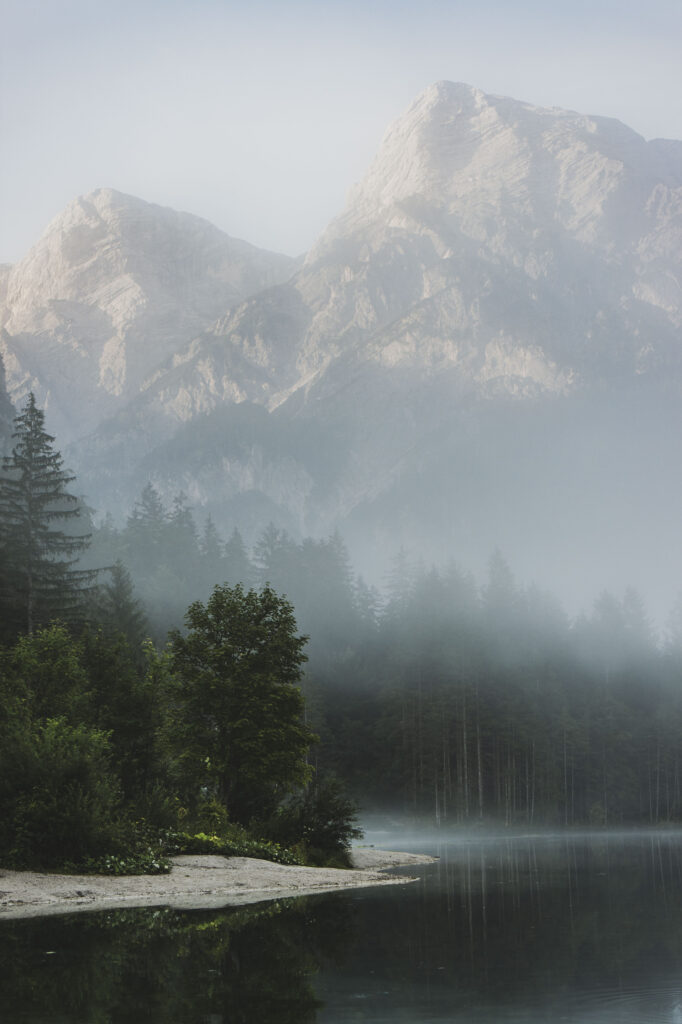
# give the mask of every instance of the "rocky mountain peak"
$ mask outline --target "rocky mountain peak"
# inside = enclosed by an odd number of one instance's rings
[[[47,227],[44,234],[21,262],[0,276],[0,352],[4,353],[10,391],[18,401],[31,389],[50,413],[53,429],[69,438],[88,431],[125,399],[134,397],[157,366],[241,299],[288,278],[296,265],[289,257],[268,252],[230,237],[205,220],[105,188],[73,200]],[[72,405],[74,386],[82,394],[77,412]]]
[[[350,191],[348,205],[308,256],[308,264],[323,256],[338,237],[351,235],[379,221],[390,227],[403,227],[411,220],[428,220],[434,210],[465,236],[499,246],[499,233],[523,232],[527,240],[543,228],[561,231],[579,242],[602,247],[612,245],[615,236],[628,243],[641,232],[642,222],[622,215],[625,207],[640,212],[656,184],[674,188],[680,184],[679,154],[675,144],[650,143],[617,120],[552,108],[544,108],[506,97],[490,95],[468,85],[443,81],[427,87],[389,128],[363,180]]]
[[[11,393],[18,404],[31,386],[61,443],[91,434],[68,449],[70,462],[89,482],[95,504],[121,511],[151,478],[168,499],[181,489],[223,522],[253,530],[261,516],[308,533],[355,521],[361,534],[415,501],[415,525],[420,522],[422,496],[442,524],[468,494],[461,525],[501,509],[487,533],[502,539],[507,496],[496,480],[504,464],[514,476],[554,422],[555,436],[528,473],[528,491],[554,469],[554,451],[581,429],[586,444],[610,401],[618,424],[630,423],[630,402],[618,405],[619,388],[649,395],[682,386],[680,327],[682,323],[682,143],[646,140],[617,121],[492,96],[464,84],[440,82],[426,89],[390,127],[367,173],[301,267],[232,239],[199,219],[104,189],[73,201],[22,263],[0,275],[0,338]],[[524,440],[512,451],[516,429]],[[509,439],[509,455],[496,452]],[[642,423],[651,412],[643,400]]]

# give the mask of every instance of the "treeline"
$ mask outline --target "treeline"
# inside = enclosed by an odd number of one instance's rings
[[[248,551],[236,528],[224,539],[209,518],[198,523],[186,497],[179,495],[167,506],[150,483],[119,528],[108,518],[86,540],[70,517],[59,519],[63,533],[52,529],[50,566],[35,565],[27,591],[20,569],[21,535],[4,526],[6,561],[0,573],[0,599],[24,620],[23,632],[37,642],[27,621],[49,626],[56,605],[67,615],[69,636],[81,646],[76,661],[106,644],[122,643],[136,680],[123,668],[100,686],[92,663],[87,664],[89,724],[120,744],[116,774],[125,791],[132,767],[156,750],[156,766],[135,782],[137,800],[153,785],[178,776],[175,763],[202,765],[200,753],[169,755],[168,731],[159,723],[178,699],[170,684],[154,689],[159,663],[177,683],[186,633],[172,633],[170,649],[163,651],[167,631],[181,626],[188,605],[205,600],[217,583],[224,599],[242,584],[241,595],[272,593],[295,612],[297,628],[309,637],[299,679],[305,699],[305,725],[321,739],[309,747],[308,764],[323,778],[340,779],[365,809],[386,808],[437,821],[471,824],[486,820],[521,825],[655,823],[682,819],[680,744],[682,733],[682,609],[673,615],[665,643],[659,643],[637,593],[600,594],[590,612],[570,621],[553,596],[519,584],[499,551],[493,554],[483,583],[455,564],[437,568],[413,564],[405,552],[397,554],[379,592],[354,573],[342,537],[298,540],[270,525]],[[232,814],[242,799],[229,789],[229,771],[222,781],[193,778],[192,786],[213,793]],[[195,697],[194,715],[211,717],[217,691],[189,683],[185,658],[185,682]],[[279,830],[289,836],[320,812],[304,800],[292,814],[298,823]],[[108,703],[121,685],[130,687],[116,699],[131,719],[122,727]],[[145,722],[157,715],[154,735],[130,732],[133,721]],[[12,485],[4,490],[3,522],[11,524]],[[260,733],[257,700],[249,720],[255,740]],[[72,502],[63,494],[53,510],[70,513]],[[342,807],[340,791],[332,787],[325,798]],[[96,662],[104,667],[120,656],[110,652]],[[202,742],[208,743],[217,728],[212,723]],[[83,546],[89,561],[74,561]],[[272,768],[274,790],[283,782]]]
[[[621,600],[605,592],[597,599],[591,614],[570,622],[550,596],[518,586],[499,552],[491,560],[488,581],[481,587],[459,569],[403,571],[396,576],[389,600],[375,622],[374,633],[346,658],[342,671],[331,675],[325,686],[324,723],[325,752],[355,791],[374,803],[438,820],[471,824],[491,820],[508,824],[607,825],[672,821],[681,819],[682,647],[678,633],[659,647],[637,594],[629,590]]]
[[[660,644],[637,592],[601,593],[590,612],[570,621],[553,595],[519,585],[499,551],[491,556],[487,579],[481,584],[454,563],[442,569],[414,565],[404,551],[396,556],[379,593],[354,573],[341,536],[299,541],[270,525],[248,552],[237,530],[225,543],[209,519],[199,530],[182,496],[167,510],[149,485],[120,532],[106,526],[110,554],[145,565],[136,582],[142,594],[172,578],[176,595],[210,573],[259,585],[267,580],[294,603],[298,624],[310,637],[304,686],[309,720],[324,741],[312,754],[321,768],[344,780],[364,808],[383,807],[443,821],[578,825],[673,821],[682,818],[680,742],[682,735],[682,614],[672,615],[667,640]],[[184,542],[176,544],[181,520]]]
[[[364,586],[354,580],[346,547],[338,534],[324,540],[307,539],[299,543],[273,525],[267,526],[250,551],[236,526],[225,539],[209,516],[199,521],[185,494],[179,494],[166,504],[155,487],[148,483],[120,527],[107,515],[98,527],[90,520],[88,550],[78,563],[81,569],[122,564],[130,573],[136,595],[145,609],[148,626],[155,638],[161,640],[169,628],[178,626],[189,602],[203,598],[217,582],[240,582],[246,587],[259,587],[269,583],[294,601],[299,624],[319,611],[323,612],[313,619],[315,628],[303,627],[318,648],[348,640],[347,632],[357,624],[352,615],[356,585],[362,590]]]

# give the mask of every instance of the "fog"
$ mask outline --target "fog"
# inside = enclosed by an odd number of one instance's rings
[[[254,243],[303,252],[343,203],[343,193],[365,169],[388,122],[434,80],[469,81],[483,90],[589,112],[588,119],[441,82],[409,107],[342,220],[290,279],[222,295],[212,287],[247,275],[238,253],[212,264],[214,234],[196,233],[196,223],[144,207],[145,236],[136,249],[135,199],[83,204],[15,275],[4,269],[9,303],[3,318],[9,389],[19,405],[31,387],[72,434],[58,439],[91,513],[90,569],[121,563],[157,643],[218,583],[271,584],[291,600],[310,653],[305,688],[321,739],[318,760],[370,808],[394,799],[403,812],[444,821],[582,825],[673,820],[681,808],[677,746],[682,560],[679,531],[681,449],[677,206],[680,144],[651,144],[608,117],[619,116],[646,135],[682,135],[675,81],[680,5],[653,3],[643,18],[634,5],[482,6],[473,11],[431,0],[416,13],[407,5],[256,5],[125,3],[114,11],[73,0],[58,8],[10,3],[3,131],[21,159],[4,161],[0,191],[10,204],[8,256],[14,258],[56,209],[79,193],[106,185],[201,214]],[[167,337],[189,306],[187,337]],[[158,352],[158,363],[141,371],[141,353]],[[79,402],[89,417],[79,437]]]

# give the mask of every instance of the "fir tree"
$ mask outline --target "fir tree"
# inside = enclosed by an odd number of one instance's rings
[[[133,584],[129,572],[119,559],[109,570],[109,579],[100,589],[95,602],[95,611],[106,633],[110,635],[121,634],[133,650],[140,653],[143,643],[149,634],[149,627],[143,607],[135,595]]]
[[[10,636],[21,631],[32,633],[36,626],[57,617],[68,620],[74,616],[83,592],[94,581],[95,571],[75,569],[77,554],[88,546],[89,534],[74,534],[64,528],[82,514],[78,499],[66,490],[75,478],[64,470],[62,456],[53,447],[55,439],[44,430],[44,413],[37,406],[32,392],[24,409],[15,419],[12,438],[15,443],[10,456],[4,457],[0,488],[0,594],[5,634]]]

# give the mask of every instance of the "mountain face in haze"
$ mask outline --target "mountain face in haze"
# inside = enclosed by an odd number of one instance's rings
[[[78,394],[62,415],[70,437],[91,432],[69,452],[100,507],[128,506],[150,478],[167,497],[181,489],[225,526],[237,522],[248,535],[269,519],[306,534],[340,528],[367,547],[428,541],[428,556],[504,547],[512,554],[532,537],[530,569],[547,564],[551,545],[574,551],[554,572],[573,571],[590,537],[607,535],[616,565],[630,536],[651,535],[652,501],[657,503],[659,537],[674,529],[675,495],[652,465],[652,449],[666,468],[676,461],[682,372],[682,142],[645,140],[617,121],[536,107],[450,82],[429,87],[389,129],[366,176],[351,192],[346,209],[325,231],[300,267],[226,239],[203,222],[106,192],[75,202],[21,265],[5,274],[4,345],[12,394],[39,380],[49,404],[61,409],[56,396]],[[660,555],[645,544],[647,562]]]
[[[91,431],[139,392],[160,362],[213,322],[224,310],[246,296],[290,276],[294,261],[230,238],[206,221],[104,188],[72,202],[48,227],[42,238],[16,267],[4,267],[0,276],[0,344],[13,396],[18,400],[31,390],[46,409],[52,430],[67,441]]]
[[[466,86],[440,83],[428,89],[390,130],[364,180],[353,191],[347,209],[325,232],[296,276],[273,292],[255,296],[231,312],[190,345],[152,388],[148,401],[180,422],[227,401],[253,401],[274,409],[294,393],[318,387],[323,395],[364,366],[390,371],[402,368],[417,375],[456,370],[458,386],[480,395],[562,393],[612,374],[678,371],[682,297],[679,281],[681,221],[682,143],[647,142],[618,122],[539,108],[483,94]]]

